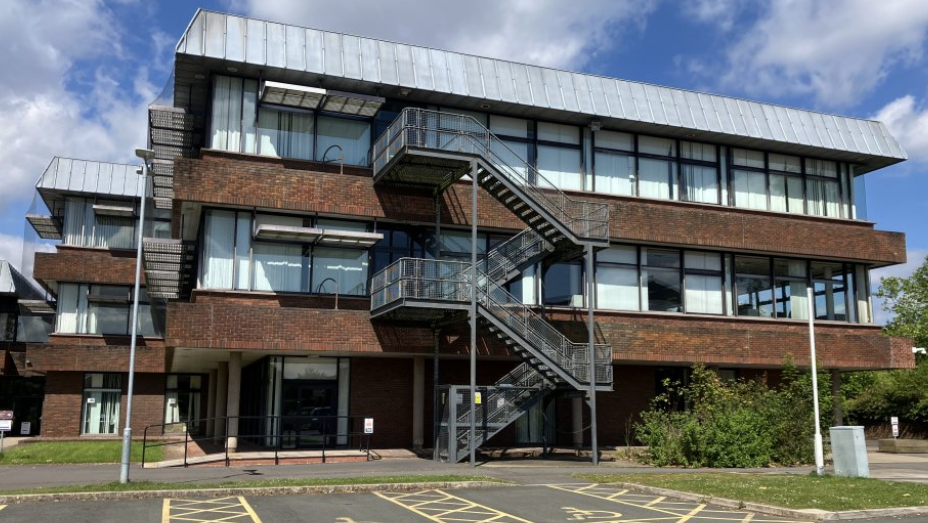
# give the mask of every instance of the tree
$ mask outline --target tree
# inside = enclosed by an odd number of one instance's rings
[[[906,421],[928,422],[928,356],[916,356],[916,368],[908,370],[880,371],[855,374],[842,386],[850,416],[858,422],[871,423],[886,423],[890,416],[898,416]],[[894,315],[883,330],[885,335],[909,337],[913,339],[915,347],[928,348],[928,256],[909,278],[890,277],[882,279],[876,296],[884,299],[883,309]]]
[[[883,309],[894,315],[884,328],[887,335],[911,337],[914,341],[915,347],[928,348],[928,255],[921,266],[917,268],[911,276],[907,278],[891,277],[883,278],[876,296],[884,299]]]

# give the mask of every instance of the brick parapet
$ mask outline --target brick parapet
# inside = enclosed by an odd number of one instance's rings
[[[692,246],[725,250],[853,260],[880,265],[906,262],[904,234],[877,230],[871,222],[805,216],[710,205],[583,193],[575,193],[575,197],[611,205],[611,236],[616,241],[622,241]],[[329,166],[321,170],[318,163],[258,157],[205,150],[201,159],[178,159],[175,164],[174,187],[176,200],[218,205],[233,205],[413,222],[429,225],[435,223],[434,199],[429,191],[391,186],[374,186],[370,169],[353,168],[340,175]],[[465,226],[470,224],[470,189],[467,183],[457,183],[441,196],[442,223]],[[479,198],[480,227],[517,230],[525,227],[513,214],[481,190]]]
[[[56,253],[35,253],[34,278],[47,288],[53,288],[53,284],[60,282],[87,283],[121,285],[132,285],[135,280],[135,251],[85,248],[58,246]],[[141,280],[144,284],[144,272]]]
[[[83,371],[88,372],[123,372],[129,368],[129,338],[124,336],[111,337],[84,335],[51,335],[48,344],[31,344],[27,349],[26,356],[35,370],[49,372]],[[170,351],[166,349],[163,340],[139,337],[137,344],[135,366],[137,372],[146,373],[161,373],[168,371],[168,358]]]
[[[343,310],[288,307],[263,295],[250,300],[248,293],[230,292],[196,296],[193,303],[171,303],[168,308],[168,330],[165,341],[168,346],[244,350],[315,351],[367,354],[431,354],[433,350],[433,333],[425,324],[371,320],[368,310]],[[806,322],[672,314],[625,313],[600,311],[596,313],[597,341],[612,344],[614,362],[688,365],[701,362],[712,365],[777,368],[789,354],[800,365],[808,365],[808,328]],[[825,367],[849,370],[908,368],[914,365],[908,340],[883,336],[879,326],[826,322],[815,324],[819,362]],[[575,341],[582,342],[586,339],[585,311],[549,310],[545,313],[553,324]],[[440,343],[442,354],[468,354],[469,346],[466,322],[443,328]],[[481,355],[509,356],[505,349],[482,327],[479,331],[478,348]]]

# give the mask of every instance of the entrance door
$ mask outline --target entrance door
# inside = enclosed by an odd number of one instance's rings
[[[282,390],[283,394],[282,413],[282,448],[299,448],[330,447],[335,444],[337,404],[337,382],[325,382],[300,380],[284,380]]]

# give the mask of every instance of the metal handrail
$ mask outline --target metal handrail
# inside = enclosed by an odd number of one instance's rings
[[[488,129],[472,117],[416,108],[405,108],[375,143],[372,149],[374,175],[387,166],[393,158],[407,147],[438,150],[477,156],[485,160],[484,168],[489,167],[493,174],[503,178],[523,192],[523,196],[545,210],[565,227],[582,239],[608,240],[609,204],[579,200],[570,197],[548,180],[536,169],[522,159]],[[478,173],[470,173],[476,178]]]
[[[194,420],[149,425],[144,428],[141,467],[145,466],[147,448],[153,448],[184,444],[183,466],[188,467],[188,450],[192,435],[186,427],[221,421],[225,427],[224,434],[228,434],[230,420],[269,422],[269,426],[274,428],[275,434],[258,433],[250,434],[239,432],[236,437],[240,440],[256,439],[273,440],[273,448],[275,464],[279,464],[279,453],[284,450],[283,443],[285,438],[301,438],[305,435],[280,433],[280,428],[287,419],[318,422],[322,429],[321,433],[307,435],[321,439],[321,448],[309,450],[321,450],[322,463],[326,463],[326,451],[338,448],[353,448],[352,440],[358,442],[358,451],[365,451],[366,458],[370,461],[370,438],[372,434],[363,432],[363,416],[323,416],[301,415],[276,415],[272,416],[230,416],[198,419]],[[166,429],[172,426],[183,426],[184,441],[160,441],[154,444],[148,441],[149,429],[160,428],[162,436],[168,433]],[[228,436],[206,436],[194,434],[194,441],[223,441],[224,458],[225,466],[230,466],[231,462],[228,445]],[[346,420],[347,431],[338,431],[339,420]],[[362,430],[352,430],[352,425],[359,425]],[[330,446],[330,441],[335,438],[335,447]],[[335,427],[335,433],[328,432],[330,427]],[[345,444],[339,444],[339,440],[345,440]],[[360,420],[360,424],[354,423]]]
[[[589,376],[588,358],[589,344],[571,341],[534,311],[495,282],[491,281],[485,272],[478,270],[478,304],[522,340],[524,344],[539,351],[566,373],[581,382],[612,383],[611,347],[605,344],[595,344],[594,349],[597,353],[597,361],[604,361],[596,369],[595,376]],[[408,258],[401,258],[374,276],[378,283],[372,286],[371,302],[373,310],[398,300],[406,298],[456,302],[469,302],[471,297],[470,264],[465,262]]]

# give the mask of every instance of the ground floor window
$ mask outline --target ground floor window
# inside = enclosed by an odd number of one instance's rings
[[[84,378],[83,408],[81,434],[87,435],[106,434],[118,434],[122,385],[122,374],[87,373]]]
[[[164,424],[172,424],[165,428],[165,432],[182,432],[187,431],[193,433],[199,432],[199,426],[190,423],[201,419],[201,402],[202,376],[196,375],[171,374],[167,376],[165,398]]]

